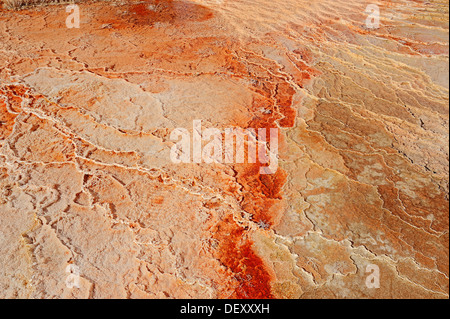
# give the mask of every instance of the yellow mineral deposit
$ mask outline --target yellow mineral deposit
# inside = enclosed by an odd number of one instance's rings
[[[0,20],[0,298],[449,298],[449,228],[448,163],[449,33],[448,0],[393,0],[229,0],[55,1],[2,0]],[[177,141],[170,134],[177,129],[196,136],[192,124],[201,121],[202,129],[239,129],[256,132],[260,129],[278,128],[277,140],[265,146],[270,153],[277,144],[277,171],[261,175],[261,164],[248,161],[243,163],[190,161],[175,162],[170,159]]]

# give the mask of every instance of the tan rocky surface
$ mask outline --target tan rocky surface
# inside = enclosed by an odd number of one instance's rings
[[[370,1],[381,9],[381,25],[374,30],[365,26],[367,1],[356,0],[150,0],[142,1],[80,1],[81,28],[66,28],[66,5],[27,7],[19,11],[0,8],[0,298],[449,298],[448,98],[449,82],[448,0],[412,1]],[[171,133],[175,128],[192,129],[193,120],[202,120],[204,127],[279,128],[279,166],[275,175],[261,175],[256,164],[175,164],[170,159]],[[380,288],[372,289],[366,286],[368,264],[380,268]],[[78,287],[68,286],[69,264],[78,267],[80,275]]]

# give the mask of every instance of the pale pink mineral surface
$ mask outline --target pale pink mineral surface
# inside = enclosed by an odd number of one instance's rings
[[[380,25],[368,28],[367,0],[148,0],[144,1],[79,1],[80,28],[67,28],[66,4],[0,9],[0,298],[449,298],[449,156],[449,39],[448,0],[370,0],[380,11]],[[260,175],[258,164],[178,164],[171,162],[171,132],[176,128],[192,129],[194,119],[211,128],[279,128],[279,168],[275,175]],[[379,267],[379,289],[367,286],[369,265]],[[76,286],[68,280],[80,275]]]

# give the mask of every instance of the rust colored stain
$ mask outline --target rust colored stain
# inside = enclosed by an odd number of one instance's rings
[[[253,251],[253,243],[248,237],[247,230],[236,223],[233,219],[232,215],[228,215],[217,226],[214,238],[218,240],[219,244],[218,251],[221,254],[219,258],[223,265],[227,267],[234,275],[234,277],[238,282],[238,286],[231,297],[239,299],[269,299],[273,298],[270,285],[271,277],[266,269],[262,259]]]
[[[260,164],[247,164],[235,168],[238,172],[237,180],[239,184],[243,186],[244,195],[241,204],[244,210],[252,215],[252,221],[258,224],[263,228],[267,228],[273,225],[275,217],[274,215],[273,206],[280,202],[282,199],[282,188],[286,181],[286,172],[279,168],[276,173],[271,175],[261,175],[259,172],[260,168]]]
[[[295,118],[296,120],[297,113],[295,109],[291,107],[283,107],[285,108],[281,108],[280,111],[282,113],[284,117],[281,119],[280,119],[279,123],[281,127],[294,127],[295,123]]]
[[[153,198],[151,201],[152,204],[155,205],[162,205],[164,202],[164,197],[160,196]]]
[[[136,26],[152,26],[156,23],[168,23],[174,25],[181,25],[188,22],[202,22],[211,19],[213,16],[213,12],[208,8],[204,6],[188,2],[168,0],[149,0],[149,1],[133,4],[127,4],[117,7],[117,11],[109,18],[102,22],[111,24],[114,29],[123,29],[132,28]]]
[[[295,109],[292,107],[293,101],[293,97],[296,92],[292,86],[285,82],[277,85],[277,92],[276,99],[280,114],[284,117],[279,120],[280,127],[294,127],[295,123],[295,119],[297,114]]]
[[[255,253],[248,229],[238,223],[229,215],[217,225],[216,238],[219,242],[218,252],[220,261],[232,272],[239,285],[232,297],[250,299],[268,299],[273,298],[271,287],[272,277],[263,260]],[[293,98],[296,92],[289,82],[281,77],[268,76],[262,69],[249,68],[239,60],[231,59],[228,64],[228,69],[235,75],[242,78],[247,78],[252,85],[251,89],[256,93],[250,109],[253,116],[250,122],[236,117],[235,121],[239,127],[256,129],[263,128],[267,129],[280,127],[285,128],[293,127],[297,113],[293,105]],[[286,172],[280,168],[274,175],[260,175],[261,164],[235,164],[234,169],[237,173],[236,179],[241,188],[242,196],[240,202],[242,209],[251,215],[251,221],[255,223],[262,229],[268,230],[273,227],[279,213],[276,205],[282,201],[282,189],[286,182],[287,176]],[[302,87],[305,81],[312,79],[310,74],[314,75],[318,73],[302,62],[297,62],[296,67],[301,70],[295,82]],[[284,139],[280,131],[278,141]]]
[[[21,86],[11,85],[7,85],[9,86],[0,87],[0,140],[5,139],[12,133],[13,127],[15,123],[15,120],[21,110],[21,104],[27,93],[27,89]]]

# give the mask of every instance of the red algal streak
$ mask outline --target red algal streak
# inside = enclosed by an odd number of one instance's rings
[[[239,284],[231,298],[257,299],[269,299],[274,297],[271,291],[271,281],[274,279],[261,257],[256,254],[249,230],[235,221],[231,214],[218,224],[215,237],[219,243],[218,251],[220,260],[233,274]],[[242,119],[234,119],[239,127],[256,129],[261,128],[294,127],[297,114],[293,104],[293,98],[296,92],[292,85],[279,78],[264,79],[248,71],[244,65],[233,59],[228,65],[233,73],[243,78],[250,77],[259,81],[249,81],[255,84],[252,88],[257,94],[250,109],[254,118],[246,122]],[[257,164],[240,164],[234,166],[237,181],[242,187],[241,208],[250,215],[250,220],[262,229],[268,230],[276,224],[278,205],[282,199],[282,189],[286,182],[287,174],[280,168],[274,175],[260,175],[261,164]],[[310,79],[309,69],[298,76],[299,81]],[[279,144],[281,144],[283,137],[281,131],[278,137]]]
[[[238,286],[231,298],[244,299],[269,299],[273,298],[271,291],[270,283],[272,279],[265,267],[261,258],[257,256],[253,249],[253,244],[251,240],[246,237],[247,233],[246,229],[240,226],[233,220],[232,215],[228,215],[217,227],[215,238],[219,241],[218,251],[220,252],[220,261],[233,273],[235,278],[238,282]]]
[[[0,87],[0,140],[7,139],[12,132],[15,122],[16,118],[21,110],[21,104],[24,98],[26,98],[27,89],[21,86],[8,85],[6,86]],[[11,113],[10,111],[15,112]]]

